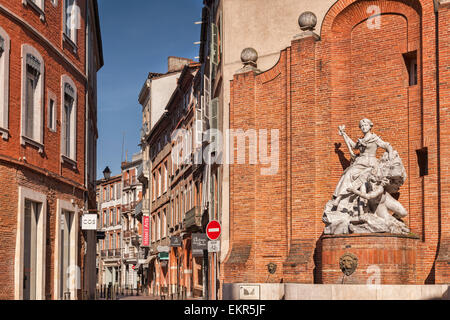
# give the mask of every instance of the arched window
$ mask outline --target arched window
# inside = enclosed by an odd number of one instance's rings
[[[61,84],[61,99],[62,103],[61,114],[61,122],[62,126],[61,135],[61,152],[63,160],[76,162],[76,125],[77,103],[77,88],[71,78],[63,74]]]
[[[10,48],[10,39],[8,34],[0,26],[0,133],[5,141],[9,138],[9,126],[8,122],[9,114],[9,70]]]
[[[21,144],[24,145],[28,143],[39,148],[39,152],[43,153],[43,131],[44,97],[44,61],[38,50],[27,44],[22,45],[22,81],[21,104]]]

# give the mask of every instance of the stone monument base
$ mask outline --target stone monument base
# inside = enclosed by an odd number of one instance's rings
[[[417,284],[416,273],[416,254],[419,243],[419,237],[411,235],[403,235],[380,233],[365,234],[324,235],[319,242],[321,254],[319,273],[320,282],[324,284],[390,284],[394,285],[407,284]]]

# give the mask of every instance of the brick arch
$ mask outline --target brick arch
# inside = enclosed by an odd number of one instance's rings
[[[355,4],[363,4],[363,3],[367,6],[373,4],[378,5],[382,8],[381,13],[389,11],[384,11],[390,8],[394,8],[399,4],[403,4],[413,9],[421,16],[422,16],[423,7],[430,6],[434,7],[434,0],[391,0],[393,1],[381,0],[366,1],[356,0],[339,0],[333,5],[332,5],[326,14],[323,21],[320,34],[323,40],[327,40],[332,34],[333,25],[336,19],[341,13],[345,13],[347,11]],[[365,10],[358,12],[358,16],[360,17],[365,15],[365,20],[369,15]]]
[[[399,153],[407,170],[408,178],[400,193],[400,200],[409,213],[407,222],[413,232],[419,234],[423,231],[422,208],[415,203],[421,198],[422,188],[417,169],[415,150],[419,148],[423,140],[421,129],[423,121],[422,84],[421,64],[422,54],[422,6],[419,0],[408,3],[402,0],[376,1],[343,0],[336,3],[326,15],[322,29],[323,60],[331,62],[327,66],[327,76],[332,85],[328,90],[331,115],[330,123],[332,128],[337,128],[338,125],[347,124],[347,133],[354,139],[359,138],[361,134],[357,125],[359,120],[366,117],[374,122],[374,132],[390,143]],[[408,72],[403,55],[413,51],[417,52],[418,78],[418,86],[409,86]],[[366,11],[372,4],[380,7],[380,29],[373,29],[365,24],[371,14]],[[339,179],[342,169],[337,155],[332,161],[331,170],[333,183]],[[342,142],[334,130],[332,141]]]

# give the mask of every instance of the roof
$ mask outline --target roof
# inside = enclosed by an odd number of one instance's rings
[[[104,66],[104,62],[103,49],[101,32],[100,23],[99,17],[98,4],[97,0],[93,0],[94,10],[94,15],[95,13],[94,19],[96,32],[97,38],[97,42],[100,60],[100,64],[99,69]]]

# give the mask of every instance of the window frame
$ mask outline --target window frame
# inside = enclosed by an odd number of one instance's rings
[[[74,28],[73,33],[73,38],[71,33],[67,34],[67,20],[68,16],[67,12],[66,12],[68,8],[67,4],[69,0],[63,0],[62,6],[63,14],[63,31],[62,29],[63,36],[63,40],[67,41],[73,47],[75,54],[77,51],[78,45],[77,47],[78,33],[77,28]],[[77,6],[79,8],[77,4],[77,0],[73,0],[73,5]]]
[[[5,141],[9,139],[9,89],[10,55],[11,41],[9,36],[4,29],[0,26],[0,36],[3,40],[3,50],[0,54],[0,98],[0,118],[0,134]]]
[[[55,250],[54,263],[55,268],[54,277],[54,287],[55,289],[53,295],[54,295],[53,299],[58,301],[60,294],[60,288],[59,284],[60,274],[60,264],[61,260],[60,253],[60,242],[61,215],[65,212],[69,212],[73,215],[69,242],[70,244],[70,261],[69,265],[74,265],[78,267],[78,236],[79,214],[79,209],[76,205],[74,206],[71,202],[59,199],[57,199],[57,212],[55,240]],[[70,289],[71,295],[71,300],[76,300],[76,291],[75,287]]]
[[[52,91],[48,90],[47,93],[47,128],[52,132],[57,132],[57,98],[55,94]],[[53,101],[53,119],[50,118],[50,113],[51,101]]]
[[[18,189],[18,200],[17,223],[17,243],[21,245],[16,245],[15,254],[14,277],[14,300],[23,300],[24,290],[23,291],[24,265],[24,254],[25,254],[23,245],[25,237],[25,204],[26,200],[41,203],[39,217],[37,224],[36,263],[36,300],[45,300],[46,265],[46,244],[47,234],[46,230],[47,218],[47,199],[46,195],[25,187],[19,186]]]
[[[73,80],[69,76],[65,74],[61,76],[61,128],[61,158],[62,162],[66,161],[67,162],[72,163],[75,169],[77,162],[77,145],[76,141],[77,133],[77,122],[78,100],[78,93],[77,88]],[[71,113],[70,120],[70,131],[71,135],[70,138],[69,155],[66,154],[66,138],[64,134],[66,129],[65,114],[65,97],[66,93],[65,89],[67,83],[74,91],[72,96],[73,100]]]
[[[23,44],[21,50],[21,57],[22,61],[21,63],[22,75],[21,82],[22,86],[21,91],[21,127],[20,131],[21,135],[21,145],[31,144],[39,148],[39,154],[43,154],[44,150],[44,98],[45,76],[45,69],[44,60],[39,52],[32,46],[28,44]],[[26,123],[25,114],[27,99],[27,65],[28,67],[27,59],[27,55],[31,55],[38,60],[40,64],[39,77],[36,85],[33,109],[33,116],[36,116],[33,121],[34,127],[36,127],[37,132],[33,132],[33,137],[27,137],[25,134],[25,127]]]

